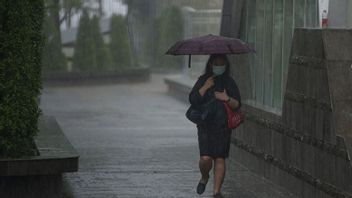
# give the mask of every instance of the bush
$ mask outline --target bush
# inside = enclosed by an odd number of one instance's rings
[[[45,36],[45,43],[42,56],[42,61],[43,69],[48,70],[66,70],[67,68],[67,61],[65,56],[62,51],[61,44],[60,35],[60,31],[54,23],[53,18],[48,14],[46,14],[44,20],[43,28],[43,32]]]
[[[5,0],[0,0],[0,7],[0,157],[17,157],[25,155],[35,155],[35,148],[33,138],[38,133],[38,118],[42,111],[38,108],[37,98],[42,87],[41,82],[41,56],[43,44],[42,31],[41,33],[44,11],[44,5],[43,0],[23,0],[19,1]]]
[[[87,10],[84,10],[79,22],[79,24],[74,51],[73,62],[73,70],[78,71],[89,71],[97,69],[97,62],[95,52],[95,48],[94,43],[91,32],[91,28],[89,16]]]
[[[111,69],[111,57],[102,37],[100,30],[99,22],[99,18],[95,16],[90,20],[87,10],[84,10],[82,15],[80,19],[76,42],[75,45],[73,60],[73,70],[80,71],[87,71],[106,70]]]
[[[111,39],[110,46],[110,50],[113,62],[115,68],[124,68],[132,66],[132,49],[130,44],[129,37],[126,24],[125,25],[124,19],[122,16],[114,15],[111,17],[110,30],[110,35]]]
[[[104,42],[101,32],[100,33],[99,18],[96,16],[94,16],[91,21],[91,35],[94,43],[95,49],[96,62],[97,64],[96,68],[98,68],[102,70],[110,70],[112,66],[112,61],[110,53],[105,43]]]
[[[177,6],[173,6],[163,10],[160,17],[157,20],[157,32],[155,42],[156,40],[156,58],[155,62],[156,66],[160,67],[177,68],[181,69],[183,64],[183,58],[181,57],[165,56],[165,52],[176,42],[183,39],[183,27],[184,22],[182,16],[181,10]]]

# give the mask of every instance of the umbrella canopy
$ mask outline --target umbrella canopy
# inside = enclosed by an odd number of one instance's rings
[[[209,34],[209,35],[202,36],[184,40],[176,42],[165,54],[172,55],[189,55],[189,66],[190,68],[191,55],[199,55],[222,54],[240,54],[244,53],[255,52],[248,44],[240,39],[233,38]]]
[[[177,42],[165,53],[171,55],[199,55],[220,54],[237,54],[246,53],[254,51],[247,43],[239,39],[209,34],[209,35],[202,36],[184,40]]]

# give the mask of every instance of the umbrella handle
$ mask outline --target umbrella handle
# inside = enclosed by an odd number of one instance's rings
[[[189,54],[188,68],[192,67],[191,66],[191,54]]]

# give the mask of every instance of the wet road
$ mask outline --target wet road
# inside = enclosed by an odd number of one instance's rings
[[[211,177],[204,195],[200,196],[194,190],[201,176],[198,170],[198,152],[196,127],[185,118],[184,114],[188,105],[169,96],[161,75],[153,75],[150,83],[80,86],[44,87],[41,100],[41,105],[44,115],[54,115],[67,137],[80,154],[80,164],[78,173],[64,173],[65,198],[106,198],[183,197],[187,198],[196,197],[211,197],[213,181]],[[224,197],[257,198],[276,198],[291,197],[285,191],[262,178],[252,173],[233,159],[229,159],[223,189]]]

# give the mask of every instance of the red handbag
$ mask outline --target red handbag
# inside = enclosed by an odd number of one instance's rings
[[[226,109],[228,120],[228,128],[233,129],[237,128],[244,120],[244,114],[241,110],[233,111],[230,106],[227,102],[223,101],[224,104]]]

